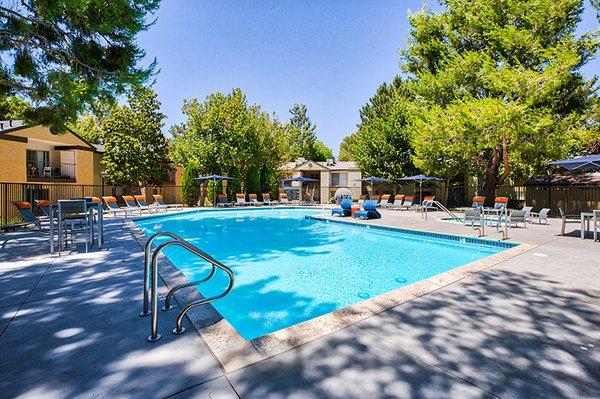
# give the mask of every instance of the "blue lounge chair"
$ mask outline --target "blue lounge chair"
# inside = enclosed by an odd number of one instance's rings
[[[352,199],[343,199],[341,203],[341,207],[332,209],[331,214],[332,216],[337,215],[342,216],[340,217],[346,216],[350,216],[351,214]]]
[[[377,200],[366,200],[363,205],[363,210],[357,211],[354,214],[354,218],[375,219],[381,219],[381,214],[376,210],[377,204]]]
[[[34,215],[32,211],[32,206],[29,202],[23,201],[10,201],[17,209],[21,218],[26,222],[19,225],[27,225],[32,224],[41,230],[41,220]]]

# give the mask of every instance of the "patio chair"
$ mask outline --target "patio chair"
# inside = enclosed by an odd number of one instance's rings
[[[164,201],[163,196],[158,194],[154,194],[153,197],[158,206],[165,207],[168,209],[174,208],[179,210],[183,210],[183,204],[166,204]]]
[[[565,214],[562,209],[563,208],[559,208],[559,212],[561,217],[561,231],[560,235],[563,236],[565,231],[566,225],[570,223],[575,223],[580,224],[581,222],[581,217],[580,215],[570,214]]]
[[[548,224],[547,218],[550,211],[550,209],[548,208],[543,208],[538,212],[529,212],[529,218],[530,223],[534,223],[535,218],[539,219],[538,220],[538,224],[541,224],[543,219],[544,220],[544,224]]]
[[[252,194],[248,194],[248,197],[252,206],[260,206],[264,205],[263,202],[259,201],[258,202],[257,194],[251,193]]]
[[[276,200],[271,199],[270,194],[271,193],[262,193],[262,199],[264,204],[272,206],[277,204],[280,203]]]
[[[279,202],[282,204],[289,204],[289,202],[287,194],[283,193],[280,193],[279,196]]]
[[[593,211],[594,215],[592,219],[593,227],[594,241],[595,243],[598,239],[598,232],[600,229],[600,210],[595,210]]]
[[[380,219],[381,215],[376,208],[377,208],[377,200],[368,200],[364,202],[363,206],[363,210],[356,211],[354,214],[354,218],[371,219]]]
[[[219,207],[227,207],[231,205],[232,205],[228,200],[228,198],[226,194],[218,194],[217,197],[216,206]]]
[[[405,209],[409,210],[413,205],[414,197],[414,196],[405,196],[403,203],[399,207],[400,210]]]
[[[361,206],[368,197],[368,195],[366,194],[361,194],[359,197],[358,202],[359,206],[360,204]]]
[[[74,244],[74,239],[75,233],[79,232],[83,233],[85,244],[85,249],[87,253],[90,245],[93,241],[91,224],[93,223],[92,219],[93,215],[88,208],[86,200],[82,199],[80,200],[60,200],[57,202],[58,230],[58,241],[59,253],[68,240],[69,235],[72,244]]]
[[[34,201],[42,211],[45,217],[50,217],[51,212],[50,207],[51,209],[51,202],[47,200],[34,200]]]
[[[400,209],[405,197],[405,195],[398,194],[394,196],[394,201],[390,208],[393,209]]]
[[[387,208],[393,204],[389,203],[390,195],[386,194],[385,194],[381,196],[379,201],[378,206],[383,208]]]
[[[126,205],[126,208],[133,212],[134,211],[138,211],[141,216],[142,212],[142,211],[146,211],[150,213],[149,207],[144,207],[138,206],[134,197],[135,196],[124,195],[122,198]]]
[[[470,225],[472,228],[476,223],[480,224],[482,219],[482,213],[480,208],[478,207],[474,207],[476,208],[469,209],[465,209],[464,213],[463,222],[465,226]]]
[[[533,208],[533,207],[526,206],[521,209],[525,212],[525,217],[527,221],[530,221],[531,216],[530,214]]]
[[[421,204],[416,206],[415,208],[416,210],[429,209],[437,210],[437,208],[434,204],[435,200],[435,196],[425,196],[423,199]]]
[[[21,218],[26,222],[22,225],[26,225],[33,224],[41,230],[41,221],[38,217],[33,214],[32,210],[32,206],[29,202],[23,201],[10,201],[17,209]]]
[[[139,207],[144,208],[146,208],[150,210],[154,210],[158,213],[159,209],[164,209],[166,213],[166,208],[163,208],[159,206],[147,204],[146,196],[142,195],[135,195],[133,196]]]
[[[470,207],[476,208],[480,208],[484,206],[485,201],[486,197],[484,196],[475,196],[473,199],[472,206]]]
[[[518,228],[518,223],[523,223],[523,225],[526,229],[527,216],[527,212],[524,210],[512,210],[510,213],[508,221],[510,227],[514,222],[516,228],[517,226]]]
[[[340,204],[340,208],[333,208],[331,211],[331,215],[333,216],[337,215],[341,217],[347,216],[351,216],[352,206],[352,200],[350,199],[343,199]]]
[[[235,205],[240,206],[247,206],[251,205],[251,202],[246,201],[246,195],[242,193],[236,193],[236,200]]]
[[[116,218],[119,213],[123,213],[126,218],[131,212],[128,208],[122,208],[117,204],[117,200],[115,197],[111,196],[103,196],[102,199],[106,207],[106,211],[113,215]]]

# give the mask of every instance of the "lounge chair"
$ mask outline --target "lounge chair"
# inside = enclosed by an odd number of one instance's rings
[[[241,193],[237,193],[236,196],[236,200],[235,205],[240,206],[247,206],[252,205],[251,202],[246,201],[246,197],[245,194]]]
[[[527,212],[524,210],[512,210],[510,213],[508,221],[509,225],[515,224],[515,227],[518,227],[518,223],[523,223],[524,227],[526,227],[527,217]]]
[[[362,194],[359,196],[358,203],[360,205],[362,205],[367,198],[368,200],[368,195],[366,194]]]
[[[403,203],[399,207],[400,210],[405,209],[409,210],[413,205],[414,197],[414,196],[405,196]]]
[[[143,210],[144,211],[150,213],[150,210],[148,206],[144,207],[139,206],[136,201],[134,196],[124,195],[122,198],[126,205],[126,208],[132,211],[138,211],[141,215]]]
[[[272,200],[270,196],[270,193],[262,193],[262,195],[263,203],[267,205],[273,206],[278,204],[278,201],[276,200]]]
[[[405,195],[404,195],[399,194],[395,195],[393,204],[391,205],[391,209],[400,209],[405,197]]]
[[[563,208],[559,208],[562,223],[561,226],[561,231],[560,236],[564,235],[566,225],[570,223],[575,223],[579,224],[581,223],[581,219],[580,215],[570,214],[565,214],[562,209]]]
[[[470,207],[477,208],[482,208],[484,205],[486,197],[484,196],[475,196],[473,199],[472,206]]]
[[[526,206],[521,209],[525,212],[525,217],[528,222],[530,222],[531,216],[530,214],[533,208],[533,207]]]
[[[282,204],[289,204],[289,200],[287,194],[283,193],[279,194],[279,202]]]
[[[435,198],[435,196],[425,196],[423,199],[421,204],[416,206],[415,209],[417,210],[426,209],[430,209],[437,210],[437,207],[434,206]]]
[[[128,214],[132,214],[130,210],[127,208],[122,208],[118,206],[116,197],[111,196],[104,196],[106,197],[102,197],[102,199],[106,207],[106,210],[115,217],[120,213],[123,213],[127,218]]]
[[[219,194],[217,195],[216,206],[219,207],[227,207],[232,205],[233,204],[228,201],[228,198],[226,194]]]
[[[352,206],[352,200],[350,199],[343,199],[340,204],[340,208],[334,208],[330,211],[332,216],[338,215],[341,217],[347,216],[351,216]]]
[[[163,207],[167,207],[167,209],[171,209],[172,208],[176,209],[183,210],[183,204],[166,204],[164,201],[163,196],[158,194],[154,194],[153,197],[157,206]]]
[[[47,200],[34,200],[35,202],[42,211],[46,217],[50,217],[51,211],[51,202]]]
[[[539,219],[538,220],[538,224],[541,224],[543,219],[545,225],[549,224],[548,223],[547,218],[550,211],[550,209],[548,208],[543,208],[538,212],[529,212],[530,223],[533,223],[535,218]]]
[[[149,205],[147,202],[146,197],[143,195],[135,195],[133,196],[139,207],[144,208],[146,208],[150,210],[156,210],[157,214],[160,209],[163,209],[166,213],[167,209],[166,207],[162,207],[152,204],[154,205]]]
[[[501,211],[505,211],[507,207],[509,200],[509,198],[507,197],[496,197],[493,209],[499,210]]]
[[[255,194],[251,193],[253,194],[248,194],[248,197],[252,206],[260,206],[264,205],[263,202],[259,201],[258,202],[257,194]]]
[[[363,205],[363,210],[355,211],[354,218],[373,219],[380,219],[381,215],[376,208],[377,208],[377,200],[366,200]]]
[[[475,208],[469,209],[465,209],[464,214],[463,221],[465,226],[469,225],[469,226],[473,227],[476,223],[481,223],[482,218],[481,220],[482,214],[480,208],[476,207]]]
[[[385,194],[380,197],[378,205],[379,207],[386,208],[392,205],[389,202],[390,195],[386,194]]]
[[[38,217],[34,215],[32,211],[32,207],[31,203],[24,201],[12,201],[11,203],[16,207],[19,212],[20,217],[26,222],[18,225],[26,225],[33,224],[41,230],[41,221]]]

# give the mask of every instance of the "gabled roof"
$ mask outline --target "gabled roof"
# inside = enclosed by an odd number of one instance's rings
[[[359,169],[355,162],[349,161],[339,161],[333,164],[329,164],[326,162],[317,162],[308,160],[299,164],[296,162],[289,162],[284,165],[284,169],[291,170],[317,170],[324,171],[347,170],[359,170]]]
[[[566,172],[566,173],[547,175],[539,175],[531,178],[525,182],[525,186],[600,186],[600,172],[590,173],[572,173]]]

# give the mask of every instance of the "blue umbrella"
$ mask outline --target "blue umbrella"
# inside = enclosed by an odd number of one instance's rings
[[[595,155],[576,157],[569,159],[562,160],[551,162],[550,161],[549,165],[558,166],[564,168],[568,170],[585,170],[600,169],[600,154],[595,154]]]
[[[436,177],[427,176],[422,174],[418,174],[420,175],[408,176],[410,177],[404,177],[397,180],[408,181],[412,181],[419,182],[420,190],[420,202],[422,202],[422,185],[423,181],[444,181],[444,179]]]
[[[193,180],[204,181],[213,181],[213,187],[215,187],[216,183],[216,181],[229,180],[235,180],[235,178],[227,176],[215,175],[210,175],[206,176],[200,176],[196,178],[193,178]],[[217,205],[216,204],[216,191],[214,188],[213,193],[213,206]]]
[[[371,176],[371,177],[362,178],[357,180],[357,181],[361,181],[371,183],[371,184],[375,183],[379,183],[390,182],[390,180],[384,178]]]

